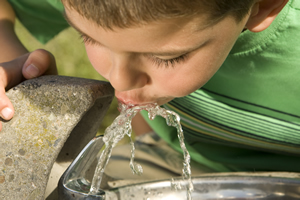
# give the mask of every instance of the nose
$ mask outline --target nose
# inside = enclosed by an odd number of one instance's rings
[[[150,79],[146,72],[142,67],[141,64],[138,59],[134,56],[119,56],[114,58],[112,64],[111,69],[109,75],[109,80],[112,85],[116,90],[121,92],[124,91],[141,88],[148,84]]]

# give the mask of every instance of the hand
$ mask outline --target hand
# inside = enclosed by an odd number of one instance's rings
[[[49,52],[45,50],[40,49],[34,51],[30,53],[25,54],[11,61],[3,63],[0,63],[0,115],[4,120],[9,120],[13,117],[14,113],[14,109],[12,104],[8,98],[5,93],[8,89],[12,88],[26,79],[34,78],[40,76],[44,74],[57,74],[55,59],[53,55]],[[2,125],[0,121],[0,132],[2,129]]]

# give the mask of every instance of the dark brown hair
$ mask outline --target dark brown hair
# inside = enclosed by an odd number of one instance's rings
[[[65,6],[76,11],[81,15],[89,20],[93,21],[102,27],[111,29],[115,27],[124,28],[140,24],[158,20],[175,18],[190,17],[197,15],[204,12],[208,13],[211,21],[216,22],[226,16],[231,15],[239,22],[249,11],[255,0],[61,0]]]

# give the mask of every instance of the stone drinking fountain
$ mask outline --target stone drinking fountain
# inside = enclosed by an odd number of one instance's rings
[[[173,188],[171,178],[159,180],[137,180],[123,181],[107,175],[103,176],[101,187],[103,191],[96,195],[88,195],[91,179],[93,175],[99,152],[104,144],[101,136],[95,137],[99,126],[114,96],[114,91],[109,83],[100,81],[79,78],[59,76],[45,76],[26,81],[8,91],[7,95],[11,100],[15,109],[15,116],[9,121],[2,120],[3,129],[0,133],[0,200],[84,200],[104,200],[154,200],[169,200],[186,199],[186,190]],[[300,173],[274,172],[272,173],[212,173],[193,176],[194,190],[191,195],[194,200],[223,199],[300,199]],[[180,177],[175,177],[173,182],[180,182],[184,188],[185,183]]]
[[[100,81],[70,77],[58,76],[45,76],[35,79],[28,80],[11,89],[7,94],[15,108],[15,116],[9,121],[2,121],[3,128],[0,134],[0,200],[25,200],[44,199],[45,192],[47,197],[57,187],[57,183],[61,175],[78,154],[84,147],[96,134],[101,121],[107,110],[114,96],[114,91],[109,83]]]

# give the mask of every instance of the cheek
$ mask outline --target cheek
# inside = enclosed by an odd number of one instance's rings
[[[179,77],[170,84],[170,82],[168,82],[165,87],[170,89],[168,90],[172,92],[172,94],[171,96],[178,97],[182,97],[188,95],[198,89],[202,87],[207,81],[208,77],[204,77],[200,74],[194,73],[190,74],[188,75],[190,76],[183,76]]]
[[[177,67],[176,66],[172,72],[170,69],[169,73],[156,73],[160,74],[159,81],[161,86],[160,90],[162,90],[170,96],[177,97],[182,97],[187,95],[202,87],[215,73],[219,69],[220,63],[214,61],[210,62],[207,58],[202,55],[196,55],[187,63]]]
[[[179,67],[186,68],[182,70],[174,69],[176,70],[166,70],[170,72],[164,72],[156,73],[156,80],[152,81],[154,82],[156,86],[155,91],[164,95],[164,96],[177,97],[182,97],[187,95],[193,92],[204,85],[208,79],[206,75],[206,74],[198,72],[200,71],[185,69],[187,68],[187,65]]]
[[[181,71],[173,75],[174,80],[173,83],[174,83],[173,87],[177,89],[172,92],[178,94],[178,97],[187,95],[202,87],[206,82],[210,80],[219,69],[225,60],[229,53],[233,45],[235,40],[220,45],[221,42],[216,42],[204,51],[194,55],[189,64],[190,65],[183,66]]]
[[[162,91],[170,96],[177,97],[182,97],[187,95],[202,87],[218,70],[226,58],[231,48],[231,43],[225,44],[221,47],[216,42],[216,45],[212,44],[206,48],[197,52],[193,55],[190,58],[187,62],[177,66],[173,70],[172,68],[164,71],[163,73],[155,73],[154,76],[156,76],[159,88],[156,89]],[[218,51],[214,50],[218,47]]]
[[[107,74],[108,76],[110,66],[111,64],[110,60],[110,56],[108,52],[104,49],[100,47],[98,47],[94,45],[87,45],[85,46],[87,54],[87,55],[90,61],[90,62],[96,71],[102,76],[107,79]]]

